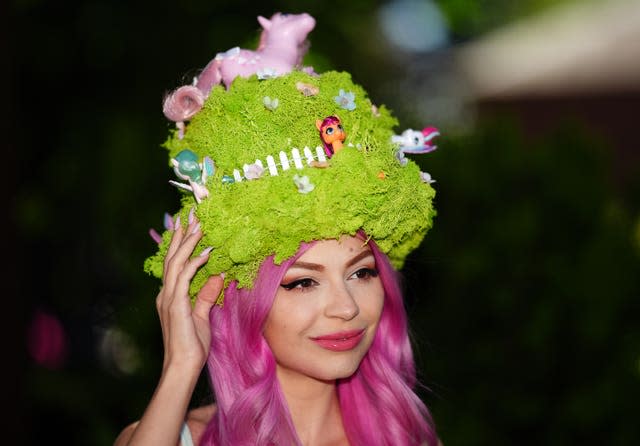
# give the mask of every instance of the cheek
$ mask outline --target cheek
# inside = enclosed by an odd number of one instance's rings
[[[267,317],[263,333],[265,338],[269,344],[289,343],[294,341],[294,336],[305,333],[305,331],[313,322],[313,312],[308,305],[304,305],[289,296],[276,296],[274,303]]]
[[[263,328],[263,335],[268,344],[271,345],[277,340],[277,334],[282,332],[283,329],[286,329],[286,322],[282,320],[279,316],[277,301],[277,296],[273,305],[269,312]]]
[[[376,299],[373,306],[374,306],[373,311],[375,312],[376,324],[379,322],[384,304],[385,296],[381,286],[380,292],[376,297]]]
[[[384,291],[380,281],[376,284],[372,284],[371,288],[362,294],[359,298],[359,305],[361,313],[366,316],[370,323],[377,325],[381,315],[384,304]]]

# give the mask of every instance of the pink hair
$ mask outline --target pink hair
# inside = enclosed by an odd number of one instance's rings
[[[216,396],[217,411],[206,430],[200,445],[302,445],[296,433],[287,404],[277,380],[275,359],[261,332],[278,288],[286,271],[312,244],[303,244],[298,252],[280,265],[275,265],[271,256],[263,262],[252,289],[238,289],[234,281],[225,291],[225,307],[217,307],[211,312],[212,346],[208,361],[208,374]],[[346,433],[351,444],[402,445],[437,445],[437,438],[429,411],[412,389],[416,382],[412,351],[408,335],[407,319],[396,272],[374,243],[369,241],[385,292],[385,302],[377,332],[370,350],[363,359],[358,370],[349,378],[338,381],[337,388]]]

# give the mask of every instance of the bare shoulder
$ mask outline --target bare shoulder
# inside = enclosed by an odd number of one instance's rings
[[[205,430],[207,425],[217,410],[215,403],[190,410],[187,414],[186,418],[186,422],[188,426],[195,444],[198,444]],[[116,439],[113,446],[123,446],[127,445],[139,423],[139,421],[135,421],[124,428],[120,433]]]
[[[211,404],[199,407],[198,407],[189,411],[187,414],[187,421],[190,422],[207,424],[216,412],[217,408],[215,404]]]
[[[200,440],[202,437],[211,418],[215,415],[217,408],[215,404],[209,404],[209,405],[198,407],[189,411],[186,417],[186,422],[193,438],[195,444],[199,444]]]
[[[132,436],[136,428],[140,421],[137,421],[130,424],[123,429],[118,436],[114,442],[114,446],[123,446],[127,444]]]

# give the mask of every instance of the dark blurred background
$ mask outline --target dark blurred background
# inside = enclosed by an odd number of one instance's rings
[[[151,2],[115,0],[72,1],[12,0],[1,5],[2,77],[10,85],[2,127],[8,211],[3,220],[6,226],[4,333],[7,409],[3,434],[24,444],[110,445],[124,425],[139,418],[154,389],[161,365],[161,338],[154,307],[158,283],[142,271],[143,260],[155,250],[148,228],[162,229],[163,213],[177,211],[178,192],[166,183],[172,176],[162,144],[170,127],[161,110],[163,93],[189,81],[216,53],[238,45],[253,48],[260,28],[255,17],[276,12],[310,12],[317,20],[306,62],[319,70],[348,70],[378,104],[386,104],[400,120],[398,131],[432,125],[441,130],[437,151],[414,159],[436,179],[438,218],[422,247],[410,256],[405,267],[406,291],[424,399],[432,411],[444,445],[497,445],[638,444],[640,440],[640,156],[637,131],[640,106],[640,1],[467,0],[313,1],[219,1]],[[209,399],[203,382],[194,394],[194,406]]]

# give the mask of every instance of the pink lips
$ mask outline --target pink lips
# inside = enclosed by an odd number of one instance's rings
[[[347,351],[353,349],[360,343],[364,336],[366,330],[362,329],[360,330],[354,330],[334,333],[317,337],[311,338],[316,343],[323,348],[333,351]]]

